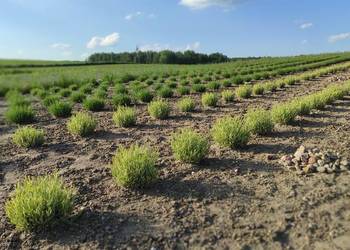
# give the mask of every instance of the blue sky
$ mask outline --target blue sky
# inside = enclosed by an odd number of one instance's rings
[[[134,51],[137,45],[142,50],[159,50],[164,49],[181,50],[190,49],[200,52],[209,53],[218,51],[233,57],[248,56],[275,56],[350,50],[350,23],[349,19],[350,1],[345,0],[173,0],[0,0],[0,58],[52,59],[63,60],[81,60],[91,53],[102,51]]]

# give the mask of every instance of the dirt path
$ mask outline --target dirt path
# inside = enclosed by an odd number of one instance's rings
[[[36,125],[47,130],[47,144],[37,150],[25,150],[14,147],[8,139],[1,147],[1,169],[5,173],[0,190],[0,249],[34,248],[48,248],[59,249],[80,247],[89,249],[114,248],[149,249],[186,248],[223,249],[337,249],[346,249],[350,244],[350,195],[349,174],[319,174],[300,176],[279,167],[278,158],[287,152],[292,152],[301,144],[316,146],[324,150],[334,150],[350,158],[350,96],[321,112],[314,112],[309,116],[300,118],[295,126],[278,127],[272,136],[253,138],[247,149],[240,151],[221,149],[213,144],[208,159],[200,166],[194,167],[176,162],[171,155],[168,139],[169,135],[178,128],[191,126],[207,134],[213,120],[225,114],[243,114],[248,107],[257,106],[269,108],[275,103],[320,90],[332,82],[350,79],[350,72],[307,82],[275,93],[209,110],[199,110],[192,115],[186,116],[175,111],[170,119],[163,121],[154,121],[145,114],[145,106],[139,105],[138,127],[127,129],[114,128],[111,118],[112,112],[95,113],[100,123],[99,131],[92,138],[80,140],[69,135],[65,128],[65,119],[59,120],[53,119],[36,103],[39,115]],[[17,233],[4,216],[3,205],[15,183],[26,175],[38,175],[50,173],[57,170],[68,185],[75,186],[78,192],[76,211],[80,210],[83,214],[69,225],[63,225],[50,232],[34,235]],[[118,187],[113,183],[108,165],[118,145],[127,145],[134,142],[147,143],[160,151],[160,179],[155,186],[147,190],[132,191]],[[8,135],[14,127],[6,127]],[[269,158],[270,153],[274,155],[273,159]]]

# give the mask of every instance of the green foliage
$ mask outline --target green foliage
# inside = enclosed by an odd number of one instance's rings
[[[39,130],[32,127],[26,126],[24,127],[18,128],[15,132],[12,139],[15,144],[22,147],[31,148],[41,146],[44,142],[44,134],[43,130]]]
[[[271,111],[271,114],[273,122],[279,124],[285,125],[290,124],[294,121],[295,117],[298,115],[297,111],[298,111],[296,107],[291,105],[288,103],[286,104],[278,104],[273,107]]]
[[[229,80],[225,80],[225,82],[224,80],[222,84],[223,86],[224,87],[231,87],[232,86],[232,82]]]
[[[140,101],[140,102],[147,103],[151,102],[153,99],[153,95],[149,90],[143,89],[144,90],[140,90],[135,93],[135,95],[136,99]]]
[[[18,106],[14,105],[16,106],[10,106],[6,112],[5,113],[5,117],[8,122],[19,124],[25,124],[33,122],[35,117],[35,113],[34,112],[30,106]]]
[[[195,102],[192,98],[188,97],[185,97],[178,101],[177,105],[178,109],[182,112],[191,112],[195,110]]]
[[[239,76],[235,76],[237,77],[232,78],[232,83],[235,85],[240,85],[244,83],[244,80]]]
[[[157,91],[157,95],[160,97],[165,98],[169,98],[173,96],[173,90],[171,88],[167,87],[163,87],[161,88]]]
[[[264,87],[264,85],[260,83],[256,83],[258,84],[253,85],[252,92],[255,95],[263,95],[265,90]]]
[[[222,98],[225,103],[229,103],[234,101],[234,96],[235,96],[234,92],[233,92],[230,90],[225,90],[221,92],[221,94]]]
[[[196,84],[192,85],[192,91],[196,93],[202,93],[206,91],[206,87],[202,84]]]
[[[128,92],[128,91],[124,85],[118,83],[118,85],[117,83],[114,87],[114,94],[127,94]]]
[[[134,126],[136,123],[136,112],[134,108],[119,106],[121,107],[118,107],[117,111],[114,112],[113,116],[113,120],[115,124],[119,127],[127,127]]]
[[[247,127],[253,134],[264,135],[271,133],[274,127],[270,112],[263,109],[249,109],[245,117],[245,122]]]
[[[94,118],[88,114],[86,113],[80,112],[71,117],[67,124],[67,127],[70,133],[84,137],[89,135],[93,133],[96,127],[96,122]]]
[[[141,188],[146,187],[155,182],[158,176],[158,171],[156,167],[156,162],[159,155],[150,148],[136,145],[133,145],[129,148],[120,147],[117,151],[116,154],[113,158],[111,167],[112,175],[118,185],[129,188]]]
[[[85,95],[85,94],[79,91],[75,91],[77,92],[73,92],[70,97],[71,100],[76,103],[82,103],[84,100],[86,96]]]
[[[217,106],[218,100],[219,100],[218,96],[214,93],[204,93],[203,95],[202,93],[201,102],[202,100],[202,105],[206,107],[213,107]]]
[[[100,111],[104,109],[105,104],[104,100],[101,99],[96,97],[88,97],[90,98],[86,98],[83,102],[83,105],[85,109],[92,111]]]
[[[152,101],[148,106],[148,111],[150,115],[154,118],[159,119],[164,119],[168,118],[170,111],[170,107],[168,103],[166,101],[162,100],[155,100],[157,101]]]
[[[73,209],[74,193],[74,189],[66,188],[61,180],[56,174],[52,176],[47,176],[35,178],[26,178],[22,183],[18,184],[9,201],[6,202],[5,207],[6,214],[12,224],[14,224],[19,231],[33,231],[51,226],[57,223],[71,214]]]
[[[59,91],[59,95],[61,95],[63,97],[69,97],[71,94],[71,90],[69,89],[62,89]]]
[[[239,86],[235,91],[237,97],[243,99],[250,98],[252,93],[252,87],[249,85],[241,85],[243,86]]]
[[[52,95],[45,97],[43,100],[43,102],[44,106],[48,107],[55,103],[60,101],[60,98],[58,96],[54,95]]]
[[[221,86],[220,83],[216,82],[211,82],[207,84],[208,89],[214,90],[218,90]]]
[[[186,95],[190,94],[190,90],[189,88],[184,86],[181,86],[177,88],[177,92],[179,93],[179,95],[183,96],[181,95]]]
[[[248,143],[250,136],[250,132],[245,123],[241,118],[235,117],[230,117],[229,116],[218,119],[214,124],[211,131],[212,136],[215,142],[222,146],[232,148],[232,149],[236,148],[240,148],[244,147]]]
[[[171,139],[171,147],[173,152],[176,159],[186,163],[198,163],[208,154],[209,148],[209,143],[207,139],[197,133],[192,131],[192,129],[183,129],[178,133],[174,134]]]
[[[116,108],[120,106],[130,106],[131,104],[131,100],[130,96],[129,96],[126,94],[117,94],[113,96],[112,101],[114,107]]]
[[[68,117],[71,115],[72,107],[70,103],[64,102],[59,101],[54,103],[48,107],[49,112],[56,117],[60,117],[63,118]]]
[[[278,86],[275,82],[267,82],[269,83],[265,83],[264,86],[264,90],[268,92],[275,92],[277,90]]]

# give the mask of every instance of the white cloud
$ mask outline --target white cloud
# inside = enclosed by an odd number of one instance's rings
[[[214,6],[221,7],[226,9],[231,8],[236,4],[243,2],[245,0],[180,0],[179,4],[183,5],[192,9],[203,9]]]
[[[51,44],[50,47],[54,49],[66,50],[67,49],[71,48],[71,45],[70,44],[60,43],[53,43],[55,44]]]
[[[114,32],[114,33],[108,35],[104,37],[100,37],[96,36],[92,37],[88,43],[87,43],[86,47],[90,49],[93,49],[97,47],[106,47],[114,45],[119,42],[120,37],[119,33]]]
[[[301,44],[305,45],[306,44],[308,43],[308,40],[302,40]]]
[[[179,51],[194,50],[198,50],[200,46],[200,42],[194,42],[196,43],[189,44],[185,46],[181,47],[174,47],[168,44],[161,44],[157,43],[151,44],[146,44],[139,47],[139,50],[142,51],[159,51],[166,50]]]
[[[133,19],[141,16],[142,14],[142,12],[138,11],[139,12],[131,13],[125,16],[125,20],[128,20],[129,21]]]
[[[200,42],[196,42],[192,44],[189,44],[187,45],[185,50],[194,50],[194,51],[198,49],[199,49],[200,45]]]
[[[153,19],[155,19],[157,16],[153,13],[149,14],[148,13],[148,18]]]
[[[69,57],[73,54],[72,51],[63,51],[62,54],[62,56],[67,57]]]
[[[301,29],[307,29],[312,27],[313,25],[313,23],[309,22],[305,22],[307,23],[303,23],[299,26],[300,28]]]
[[[330,36],[328,39],[328,40],[330,43],[334,43],[339,41],[349,39],[350,37],[350,32],[348,33],[343,33],[335,35]]]

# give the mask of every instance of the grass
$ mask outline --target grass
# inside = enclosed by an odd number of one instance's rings
[[[264,85],[260,83],[256,83],[258,84],[253,85],[252,92],[255,95],[263,95],[265,90],[264,87]]]
[[[169,103],[163,100],[155,100],[157,101],[152,101],[148,106],[148,111],[151,117],[158,119],[167,119],[170,113],[170,108]]]
[[[93,112],[102,111],[104,108],[105,104],[104,100],[97,97],[88,97],[90,98],[86,98],[83,103],[84,108],[90,111],[95,111]]]
[[[186,98],[183,98],[177,102],[177,106],[180,111],[183,112],[193,112],[195,109],[195,102],[192,98],[188,97],[184,97]]]
[[[247,145],[250,137],[250,132],[244,121],[238,117],[234,117],[226,116],[215,121],[211,131],[212,136],[215,142],[224,147],[228,147],[233,149],[236,148],[242,148]]]
[[[271,114],[273,122],[277,124],[286,125],[291,124],[293,121],[294,123],[295,117],[299,114],[297,113],[297,109],[295,106],[291,105],[288,103],[284,104],[278,104],[272,107]]]
[[[249,85],[242,85],[237,88],[235,92],[237,97],[241,99],[243,99],[250,98],[252,93],[252,87]]]
[[[207,84],[207,88],[213,90],[218,90],[221,86],[221,84],[217,82],[211,82]]]
[[[173,90],[171,88],[167,87],[163,87],[161,88],[157,91],[157,95],[162,98],[169,98],[173,96]]]
[[[230,90],[225,90],[221,92],[221,96],[222,98],[225,103],[229,103],[234,101],[235,93]]]
[[[68,131],[74,135],[78,135],[84,137],[89,135],[93,133],[95,129],[97,124],[94,118],[88,114],[86,113],[80,112],[71,117],[67,124]]]
[[[10,106],[6,112],[5,113],[5,117],[8,122],[18,124],[27,124],[33,122],[35,118],[35,114],[33,110],[30,106]]]
[[[75,102],[76,103],[82,103],[86,97],[85,94],[79,91],[76,91],[72,93],[70,97],[71,101]]]
[[[43,105],[47,107],[48,107],[55,103],[60,101],[62,99],[59,96],[55,95],[50,95],[46,97],[43,100]]]
[[[48,107],[49,112],[56,117],[65,118],[70,116],[71,114],[72,109],[72,105],[70,103],[64,102],[59,101],[54,103]]]
[[[113,106],[116,108],[118,108],[120,106],[130,106],[132,101],[129,95],[128,94],[120,93],[119,94],[115,94],[112,99]]]
[[[182,96],[185,95],[191,94],[190,93],[190,88],[183,86],[181,86],[177,88],[177,93]]]
[[[203,95],[202,93],[201,101],[203,106],[206,107],[213,107],[217,106],[218,101],[219,99],[217,95],[218,94],[212,93],[204,93]]]
[[[206,91],[206,87],[202,84],[196,84],[192,85],[192,92],[197,93],[202,93]]]
[[[62,181],[55,175],[51,176],[47,176],[35,178],[26,178],[22,183],[18,184],[9,201],[6,202],[5,207],[6,214],[12,224],[15,225],[17,230],[22,231],[33,231],[49,227],[57,223],[61,220],[69,216],[72,212],[74,203],[73,203],[75,195],[73,189],[65,187]]]
[[[247,127],[250,131],[251,133],[261,135],[265,135],[271,133],[274,127],[274,124],[272,120],[270,112],[263,109],[257,108],[259,109],[249,109],[245,117],[245,122]]]
[[[12,138],[14,143],[19,146],[22,147],[28,148],[32,148],[41,146],[44,142],[44,134],[43,130],[39,130],[32,127],[26,126],[24,127],[18,128],[15,132]]]
[[[142,89],[144,90],[140,90],[135,93],[135,98],[139,101],[143,103],[148,103],[152,101],[153,99],[153,94],[148,90]]]
[[[132,145],[130,148],[120,147],[117,151],[115,156],[113,157],[111,166],[112,175],[118,185],[129,188],[142,188],[146,187],[155,182],[158,176],[158,171],[156,167],[156,162],[159,155],[151,149],[147,147],[136,145]]]
[[[203,160],[208,153],[209,149],[209,143],[208,139],[195,132],[188,128],[189,129],[184,129],[179,132],[175,134],[171,137],[171,147],[174,155],[176,159],[186,163],[191,163],[195,164]]]
[[[113,120],[117,127],[130,127],[135,125],[136,123],[136,112],[134,108],[120,106],[113,114]]]

